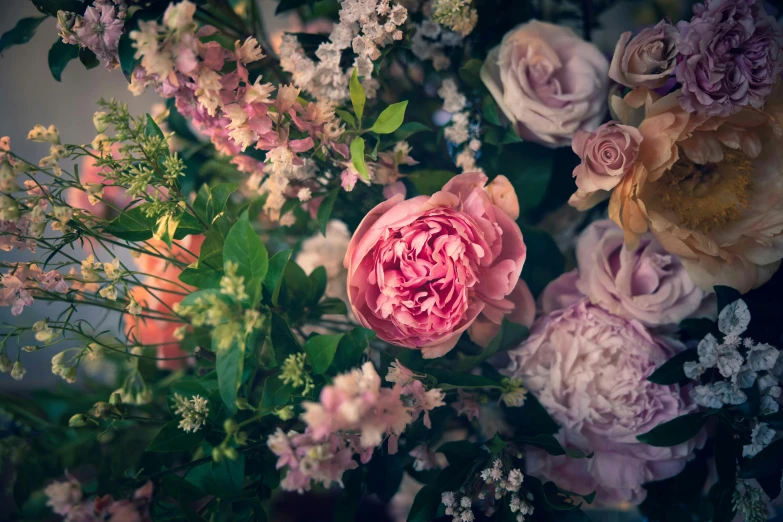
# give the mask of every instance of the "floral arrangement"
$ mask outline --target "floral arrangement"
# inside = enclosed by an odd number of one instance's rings
[[[21,381],[44,356],[58,379],[57,389],[4,394],[0,406],[1,519],[134,522],[168,520],[349,520],[541,522],[589,519],[598,508],[638,509],[647,520],[768,520],[776,513],[783,472],[781,391],[783,324],[783,52],[783,30],[772,8],[759,0],[708,0],[692,6],[669,6],[664,20],[646,19],[605,52],[591,41],[612,1],[525,2],[492,0],[281,0],[275,8],[291,25],[264,18],[255,0],[32,0],[41,15],[22,19],[0,39],[0,52],[18,52],[48,16],[58,21],[47,63],[55,79],[78,72],[72,61],[124,75],[133,94],[154,90],[166,103],[138,116],[108,94],[94,113],[95,139],[85,144],[68,143],[68,130],[36,124],[27,137],[41,146],[41,160],[20,157],[7,137],[0,139],[0,370]]]

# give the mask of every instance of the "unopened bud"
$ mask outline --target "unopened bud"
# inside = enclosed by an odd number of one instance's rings
[[[254,410],[254,409],[250,404],[246,398],[241,397],[236,399],[235,398],[235,403],[236,407],[240,410]]]
[[[223,451],[220,446],[217,446],[213,448],[212,453],[212,458],[214,462],[222,462],[224,455]]]
[[[242,431],[235,433],[234,438],[238,445],[243,446],[247,443],[248,437],[247,433],[245,432],[240,432]]]
[[[76,414],[71,417],[69,421],[69,427],[78,428],[86,426],[89,420],[87,416],[83,414]]]
[[[238,453],[235,448],[231,447],[227,447],[226,449],[225,447],[224,453],[225,457],[233,461],[238,459]]]
[[[106,112],[99,111],[94,113],[93,121],[96,131],[100,134],[104,133],[108,129],[108,124],[105,120],[106,116]]]
[[[94,406],[94,416],[100,418],[106,418],[110,415],[112,408],[111,404],[104,402],[97,402]]]
[[[109,400],[109,404],[115,407],[120,406],[122,403],[122,395],[120,391],[114,391],[110,396]]]
[[[231,434],[238,430],[237,422],[230,418],[225,421],[223,426],[226,433]]]

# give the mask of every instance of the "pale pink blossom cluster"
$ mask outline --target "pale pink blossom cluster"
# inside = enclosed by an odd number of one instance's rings
[[[95,0],[92,6],[87,7],[83,17],[74,13],[59,11],[58,16],[58,27],[63,43],[75,45],[91,50],[107,69],[114,69],[119,65],[118,48],[128,8],[127,3],[123,0]]]
[[[365,92],[369,98],[374,98],[379,85],[377,80],[372,79],[373,61],[381,57],[380,49],[396,40],[402,40],[403,34],[399,28],[408,18],[408,10],[398,4],[391,5],[390,0],[344,0],[341,7],[339,23],[334,25],[327,41],[322,43],[315,52],[317,62],[307,56],[294,35],[284,35],[280,49],[281,67],[291,74],[295,85],[321,101],[337,103],[347,100],[352,69],[345,71],[340,64],[343,51],[351,48],[355,55],[353,65],[362,81]]]
[[[22,312],[25,306],[31,306],[34,300],[33,296],[35,291],[40,290],[47,292],[67,293],[68,285],[61,274],[55,270],[44,272],[34,263],[26,264],[19,263],[5,274],[0,274],[0,306],[11,306],[11,315],[18,316]]]
[[[340,484],[343,472],[356,467],[355,454],[363,464],[371,459],[374,449],[388,438],[389,453],[396,453],[398,439],[406,427],[422,415],[425,426],[430,427],[429,411],[443,404],[444,392],[437,388],[427,390],[411,371],[398,362],[393,363],[385,379],[395,385],[391,388],[381,387],[381,379],[372,364],[368,362],[361,367],[335,377],[332,385],[322,388],[319,402],[303,402],[305,411],[300,418],[308,425],[303,434],[292,431],[287,434],[278,429],[267,441],[268,446],[278,457],[277,468],[289,468],[281,484],[285,490],[307,491],[313,481],[328,486],[333,482]]]
[[[149,481],[135,491],[130,499],[115,500],[110,494],[99,497],[84,498],[81,482],[66,472],[66,480],[53,482],[44,489],[44,493],[48,497],[46,505],[50,507],[54,513],[61,516],[63,520],[85,522],[109,520],[113,522],[147,522],[152,520],[149,511],[149,505],[151,501],[153,492],[153,484]]]
[[[134,72],[131,88],[136,93],[151,85],[165,98],[175,97],[177,110],[201,132],[209,137],[219,152],[235,157],[250,146],[267,151],[265,165],[248,158],[237,157],[234,161],[244,171],[256,175],[254,188],[269,195],[265,209],[272,219],[277,220],[281,209],[287,198],[296,197],[305,180],[314,177],[314,172],[302,177],[307,158],[298,155],[310,151],[336,152],[342,159],[347,159],[349,154],[347,146],[338,142],[344,130],[332,107],[325,103],[302,103],[298,100],[300,89],[291,85],[281,85],[273,98],[274,86],[258,77],[251,81],[247,66],[264,57],[256,38],[250,37],[243,42],[237,40],[233,51],[226,50],[216,41],[204,43],[199,39],[215,32],[214,28],[204,27],[197,30],[193,20],[195,5],[186,0],[168,7],[161,24],[156,21],[139,22],[139,30],[130,32],[141,65]],[[236,69],[226,74],[221,72],[228,63],[235,63]],[[264,183],[258,184],[266,176]]]

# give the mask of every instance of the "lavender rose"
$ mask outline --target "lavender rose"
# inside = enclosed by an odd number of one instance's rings
[[[692,281],[678,256],[668,253],[658,241],[649,233],[641,237],[638,247],[632,250],[625,248],[623,231],[609,219],[593,222],[579,237],[576,250],[578,269],[564,275],[548,285],[542,296],[545,313],[558,307],[552,303],[568,306],[581,296],[586,296],[594,304],[616,315],[629,320],[636,320],[648,327],[672,326],[689,317],[714,317],[714,294],[705,292]]]
[[[679,31],[674,27],[662,21],[655,26],[644,29],[632,39],[631,32],[623,33],[617,43],[609,71],[609,77],[615,81],[630,88],[645,87],[652,89],[663,86],[674,72],[677,64],[677,45],[679,41]]]
[[[513,125],[516,132],[521,138],[553,147],[568,145],[576,130],[591,130],[597,127],[605,115],[608,84],[608,61],[594,45],[579,38],[571,29],[532,20],[506,34],[501,44],[490,52],[481,70],[481,78],[493,96],[499,107]]]
[[[639,150],[639,145],[643,138],[637,128],[612,122],[608,122],[591,133],[580,130],[575,133],[572,143],[572,149],[582,160],[581,164],[574,169],[573,175],[576,179],[576,184],[579,189],[588,192],[599,190],[609,191],[615,187],[622,179],[628,173],[633,169]]]
[[[694,15],[690,22],[683,21],[677,24],[681,37],[679,50],[683,58],[677,67],[676,76],[682,87],[679,99],[681,105],[686,111],[703,113],[709,116],[725,116],[735,113],[746,105],[758,109],[762,108],[783,67],[783,32],[774,18],[766,14],[761,2],[756,0],[708,0],[703,4],[696,4],[693,9]]]
[[[554,480],[563,488],[582,494],[597,491],[596,502],[601,505],[614,505],[624,502],[639,504],[647,495],[642,483],[669,478],[681,472],[694,448],[704,443],[704,432],[688,442],[672,447],[654,447],[638,442],[636,437],[671,419],[696,410],[686,391],[678,386],[665,386],[652,383],[646,379],[655,369],[684,346],[652,337],[640,323],[616,317],[584,299],[569,307],[555,312],[539,320],[523,345],[509,353],[511,360],[507,373],[524,379],[526,384],[562,428],[556,436],[564,446],[594,453],[593,459],[575,459],[564,456],[555,457],[531,447],[526,451],[528,474]]]

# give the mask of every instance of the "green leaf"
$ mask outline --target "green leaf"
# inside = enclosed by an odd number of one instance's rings
[[[518,196],[521,214],[531,210],[542,202],[547,191],[553,171],[554,157],[554,150],[537,144],[524,142],[526,143],[511,143],[503,146],[495,160],[496,172],[507,175]],[[569,179],[568,183],[572,183]]]
[[[321,374],[325,373],[331,364],[335,356],[338,345],[343,338],[343,334],[335,334],[331,335],[319,335],[311,337],[307,340],[304,346],[304,350],[307,355],[307,360],[315,374]]]
[[[199,257],[195,267],[186,268],[179,276],[180,281],[198,288],[218,288],[220,280],[223,274],[223,248],[226,236],[232,227],[228,217],[224,215],[214,221],[206,234],[200,250]]]
[[[578,449],[563,447],[557,439],[552,434],[540,434],[532,437],[522,437],[514,438],[515,442],[520,442],[534,446],[543,449],[553,456],[567,455],[572,458],[580,459],[585,458],[592,458],[592,453],[588,455]]]
[[[216,355],[216,371],[218,379],[218,387],[222,400],[229,412],[233,413],[237,411],[236,404],[237,392],[239,388],[244,367],[245,343],[234,339],[228,348],[221,348],[219,339],[233,334],[233,324],[222,324],[215,327],[213,334],[212,350]]]
[[[717,308],[718,312],[722,311],[726,306],[734,302],[742,297],[742,294],[736,289],[726,286],[714,286],[713,288],[717,297]]]
[[[317,313],[321,315],[325,314],[330,315],[346,315],[348,310],[346,304],[342,299],[330,297],[323,300],[317,304],[316,309]]]
[[[281,307],[285,310],[289,317],[296,317],[303,312],[306,305],[309,291],[309,284],[308,277],[299,265],[291,260],[285,267],[283,273],[283,279],[280,290],[279,301]]]
[[[57,40],[50,49],[48,55],[48,63],[51,73],[55,80],[59,82],[61,81],[62,73],[70,61],[77,58],[79,49],[78,45],[72,45],[64,43],[60,40]]]
[[[146,115],[145,136],[152,137],[156,136],[161,138],[165,138],[164,134],[152,117],[148,112]]]
[[[276,359],[279,365],[289,356],[303,351],[301,346],[294,336],[285,320],[281,316],[272,311],[271,328],[271,339]]]
[[[280,379],[278,374],[267,377],[264,383],[262,398],[262,403],[263,407],[268,409],[281,407],[287,405],[294,390],[292,383],[285,383]]]
[[[345,334],[338,344],[337,350],[331,365],[335,373],[339,373],[347,371],[357,366],[361,360],[362,356],[364,352],[376,335],[375,331],[362,327],[357,327]]]
[[[779,471],[783,468],[783,439],[779,439],[772,443],[742,465],[739,474],[741,478],[754,478],[763,477]]]
[[[431,195],[441,190],[444,185],[457,174],[453,172],[444,170],[418,170],[408,175],[408,179],[412,182],[417,191],[422,195]]]
[[[717,333],[717,327],[715,322],[706,318],[692,318],[683,320],[679,324],[680,331],[686,334],[693,339],[700,340],[704,338],[709,333]]]
[[[126,31],[120,38],[118,45],[118,54],[120,67],[127,81],[130,82],[134,71],[140,62],[135,56],[136,49],[133,46],[133,42],[128,33]]]
[[[515,433],[524,436],[534,436],[544,434],[552,435],[558,432],[560,428],[558,424],[554,421],[547,410],[540,403],[535,395],[528,393],[524,404],[518,408],[511,408],[503,406],[506,418],[515,429]]]
[[[357,69],[354,67],[350,81],[349,87],[350,89],[350,94],[352,105],[358,121],[360,126],[366,102],[366,93],[358,77]]]
[[[244,213],[231,229],[228,234],[223,249],[223,258],[224,264],[230,261],[238,265],[237,274],[243,277],[247,291],[250,296],[252,305],[258,302],[261,296],[261,286],[267,273],[269,261],[266,249],[248,219],[247,213]]]
[[[496,103],[491,95],[487,95],[483,100],[482,107],[482,114],[484,119],[488,122],[494,125],[499,126],[501,125],[501,121],[499,116],[497,107]]]
[[[353,114],[346,110],[342,109],[334,109],[338,117],[348,124],[351,128],[356,129],[357,125],[356,119]]]
[[[458,71],[459,76],[462,81],[474,89],[479,89],[483,87],[483,84],[480,77],[480,73],[483,63],[483,61],[479,59],[471,59],[462,64]]]
[[[282,278],[285,268],[291,257],[293,250],[288,249],[279,252],[270,258],[268,270],[263,284],[270,295],[273,306],[278,306],[280,290],[282,282]]]
[[[27,43],[34,35],[38,27],[47,17],[41,16],[39,17],[30,17],[20,19],[15,26],[0,37],[0,53],[14,45],[19,45]]]
[[[684,363],[698,360],[698,354],[696,349],[687,349],[675,355],[658,368],[648,377],[648,381],[662,385],[672,385],[687,382],[689,379],[685,376],[683,368]]]
[[[81,15],[86,7],[84,3],[78,0],[32,0],[32,2],[39,11],[50,16],[56,17],[59,10],[70,12],[74,12]]]
[[[325,292],[327,284],[327,274],[325,269],[322,265],[314,269],[308,277],[308,302],[312,304],[317,304]]]
[[[360,137],[355,137],[350,144],[351,160],[358,173],[365,179],[368,180],[369,176],[364,157],[365,153],[365,143],[364,139]]]
[[[498,333],[489,344],[479,355],[463,358],[460,362],[458,368],[462,371],[468,371],[482,362],[488,359],[497,353],[503,351],[516,347],[529,335],[529,331],[526,326],[511,322],[504,319]]]
[[[172,420],[163,426],[155,437],[150,443],[146,450],[149,452],[167,452],[182,451],[193,447],[200,443],[204,437],[204,431],[200,430],[195,432],[186,432],[178,427],[179,420]]]
[[[193,208],[198,216],[205,222],[211,224],[225,209],[230,195],[236,191],[237,185],[230,183],[220,183],[211,187],[205,184],[201,187],[193,204]]]
[[[335,188],[325,197],[318,209],[317,214],[317,221],[321,233],[325,236],[327,226],[331,216],[333,209],[335,203],[341,189]],[[363,154],[363,146],[362,148],[362,156]],[[351,146],[353,147],[353,142]]]
[[[95,54],[91,50],[84,48],[80,48],[78,55],[80,62],[84,65],[85,69],[90,70],[100,65],[100,62]]]
[[[106,226],[105,232],[118,238],[130,241],[142,241],[147,240],[153,237],[153,232],[157,218],[154,216],[148,218],[144,210],[145,205],[139,205],[122,212]]]
[[[779,410],[778,412],[766,415],[759,416],[759,422],[766,423],[772,428],[776,430],[783,430],[783,410]]]
[[[384,109],[370,129],[370,131],[380,134],[390,134],[394,132],[402,125],[404,118],[407,105],[407,101],[397,103],[393,104]]]
[[[414,121],[402,124],[394,133],[394,139],[397,141],[403,141],[420,132],[432,132],[432,129],[428,126],[419,122]]]
[[[523,267],[521,277],[527,284],[533,296],[537,298],[549,282],[555,279],[563,273],[565,265],[565,258],[550,235],[545,231],[529,227],[520,227],[527,247],[527,258]]]
[[[437,380],[437,386],[444,390],[448,390],[460,388],[470,389],[473,388],[495,388],[502,389],[502,385],[498,382],[490,378],[479,375],[453,372],[442,370],[428,370],[426,373]]]
[[[464,440],[445,442],[439,446],[436,451],[444,455],[450,465],[464,465],[469,463],[489,456],[487,451],[479,444]]]
[[[708,417],[702,411],[681,416],[661,424],[644,434],[637,436],[638,441],[657,447],[667,447],[674,446],[687,441],[697,435],[706,422]]]

